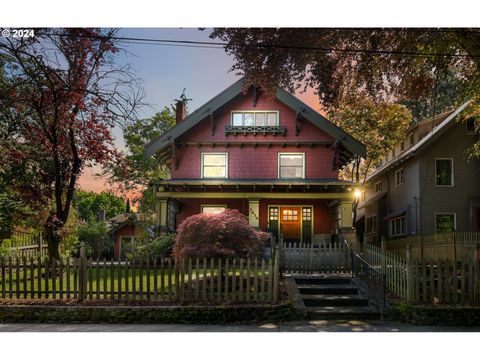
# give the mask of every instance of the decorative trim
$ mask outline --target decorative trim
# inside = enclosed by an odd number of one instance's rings
[[[327,199],[346,200],[353,201],[354,195],[351,193],[284,193],[258,192],[259,193],[251,192],[157,192],[157,198],[163,199],[174,198],[178,199],[185,198],[204,198],[227,199],[246,199],[250,198],[275,199]]]
[[[225,135],[227,136],[231,134],[236,135],[241,134],[245,135],[250,134],[261,134],[266,135],[271,134],[275,136],[278,134],[284,136],[286,133],[286,128],[281,126],[241,126],[225,125]]]

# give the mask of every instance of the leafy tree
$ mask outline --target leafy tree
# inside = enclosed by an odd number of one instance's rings
[[[89,222],[79,227],[78,232],[78,240],[85,243],[86,253],[87,256],[91,256],[97,258],[103,257],[108,258],[112,256],[113,250],[113,239],[108,235],[108,231],[107,226],[105,222]]]
[[[380,159],[399,142],[404,138],[405,131],[412,120],[412,116],[409,110],[405,106],[397,104],[391,104],[383,102],[377,104],[371,99],[366,96],[345,99],[336,106],[330,109],[330,119],[337,125],[363,143],[366,147],[366,159],[356,158],[340,172],[340,176],[345,179],[359,183],[363,186],[367,177],[380,163]],[[356,213],[358,202],[358,198],[354,204],[354,223],[356,219]]]
[[[152,179],[164,179],[169,177],[169,171],[168,167],[161,163],[156,155],[145,159],[144,152],[145,144],[153,140],[172,127],[175,123],[175,113],[172,107],[164,107],[161,112],[157,113],[152,117],[148,119],[139,119],[132,122],[125,126],[123,131],[123,135],[128,152],[121,166],[114,164],[108,168],[106,174],[110,176],[113,181],[122,183],[126,189],[133,190],[139,190],[141,194],[139,212],[151,212],[155,205],[155,201],[153,190],[147,186]]]
[[[37,29],[35,38],[0,38],[0,51],[4,73],[11,85],[7,103],[10,131],[17,143],[5,141],[7,163],[23,162],[27,171],[12,179],[14,183],[18,181],[23,188],[22,193],[46,207],[53,198],[53,204],[44,223],[50,259],[58,259],[61,231],[68,219],[77,181],[85,167],[97,164],[102,166],[122,156],[114,147],[112,129],[116,123],[124,123],[135,116],[135,110],[141,102],[141,94],[138,89],[136,80],[129,67],[115,65],[114,56],[119,51],[114,38],[117,30],[83,29],[64,28],[60,29]]]
[[[193,215],[184,220],[178,229],[178,234],[174,246],[173,253],[176,260],[192,257],[230,257],[237,256],[244,257],[249,256],[253,257],[260,256],[269,234],[262,232],[258,232],[250,226],[244,215],[237,210],[227,210],[222,213],[215,215],[199,214]]]
[[[105,211],[106,219],[125,212],[125,204],[122,198],[108,192],[104,192],[98,193],[78,190],[76,194],[74,202],[74,207],[78,210],[80,218],[86,221],[91,221],[89,222],[97,221],[99,210]]]
[[[344,99],[366,94],[377,102],[401,102],[411,106],[420,114],[426,110],[418,108],[418,104],[425,102],[429,109],[429,116],[433,115],[433,103],[445,103],[452,106],[448,86],[442,90],[442,80],[447,84],[454,84],[454,105],[471,98],[472,103],[467,116],[480,115],[480,32],[475,29],[411,29],[406,28],[386,29],[378,28],[354,29],[322,28],[318,29],[280,28],[215,28],[210,37],[226,41],[226,52],[236,59],[232,70],[245,74],[246,79],[245,86],[256,85],[262,86],[269,94],[274,94],[277,85],[292,90],[314,88],[323,105],[328,108]]]

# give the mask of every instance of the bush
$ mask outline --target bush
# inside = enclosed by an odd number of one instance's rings
[[[108,258],[112,257],[113,253],[113,242],[112,238],[108,235],[108,231],[107,226],[105,222],[93,222],[82,225],[78,230],[78,240],[85,243],[86,257],[103,257]]]
[[[178,235],[174,245],[173,253],[176,260],[191,257],[220,257],[224,258],[229,257],[257,257],[261,256],[263,248],[268,238],[268,234],[263,232],[258,232],[249,225],[246,217],[237,210],[226,210],[225,212],[215,215],[199,214],[191,216],[183,221],[178,230]]]
[[[175,240],[176,234],[174,233],[164,233],[159,236],[152,239],[145,237],[135,238],[134,242],[133,247],[126,251],[127,260],[131,260],[135,259],[145,261],[148,259],[151,263],[162,258],[167,258],[172,256],[173,245]]]

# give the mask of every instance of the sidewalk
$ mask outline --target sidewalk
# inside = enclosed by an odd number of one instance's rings
[[[278,324],[261,324],[257,325],[247,324],[205,325],[163,324],[4,324],[0,323],[0,332],[480,332],[480,327],[415,326],[403,323],[387,321],[347,321],[317,320],[306,322],[290,322]]]

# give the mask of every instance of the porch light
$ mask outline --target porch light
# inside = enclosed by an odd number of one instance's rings
[[[362,194],[362,193],[361,189],[358,188],[354,190],[354,196],[356,199],[360,199],[360,198]]]

